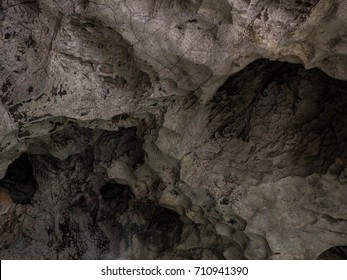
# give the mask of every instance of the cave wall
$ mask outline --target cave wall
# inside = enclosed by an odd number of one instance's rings
[[[347,120],[346,1],[278,1],[210,0],[173,1],[159,0],[137,1],[22,1],[4,0],[0,2],[0,101],[0,191],[11,195],[11,210],[0,216],[0,259],[144,259],[315,259],[332,246],[346,246]]]

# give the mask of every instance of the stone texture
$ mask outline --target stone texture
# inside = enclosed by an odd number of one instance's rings
[[[8,191],[16,205],[0,216],[0,259],[242,259],[300,259],[331,258],[335,249],[320,255],[333,246],[345,246],[347,242],[347,171],[346,167],[347,151],[347,42],[346,1],[201,0],[181,1],[152,0],[140,1],[109,0],[31,1],[2,0],[0,4],[0,186]]]

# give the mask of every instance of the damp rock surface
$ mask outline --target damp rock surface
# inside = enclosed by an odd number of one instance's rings
[[[0,259],[341,259],[346,258],[347,232],[347,45],[346,0],[327,1],[309,0],[298,1],[194,0],[108,1],[104,0],[30,1],[2,0],[0,8]]]

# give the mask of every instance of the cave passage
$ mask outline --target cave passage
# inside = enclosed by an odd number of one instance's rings
[[[330,248],[322,253],[317,257],[317,260],[347,260],[347,246],[336,246],[331,248]]]
[[[4,178],[0,180],[0,186],[8,190],[12,199],[16,203],[25,204],[29,204],[31,200],[35,193],[37,184],[34,177],[32,165],[30,161],[29,156],[25,153],[24,153],[10,164],[7,170],[6,174]]]

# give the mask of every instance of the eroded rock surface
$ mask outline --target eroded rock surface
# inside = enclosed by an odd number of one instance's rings
[[[306,0],[300,1],[190,0],[108,1],[104,0],[28,1],[2,0],[0,4],[0,116],[0,187],[10,195],[13,202],[8,211],[0,216],[0,255],[1,259],[259,259],[309,259],[342,257],[347,241],[347,43],[346,0],[330,1]]]

